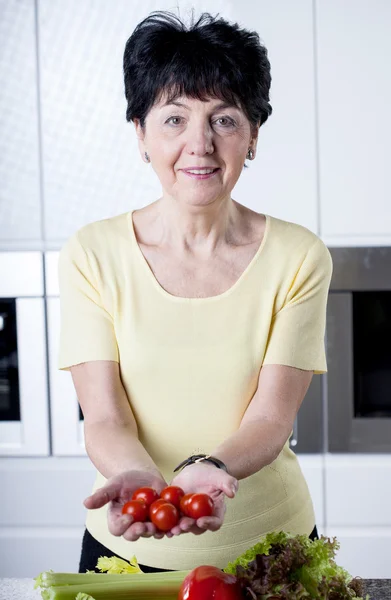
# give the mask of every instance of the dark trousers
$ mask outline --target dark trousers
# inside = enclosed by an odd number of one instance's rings
[[[88,570],[98,572],[100,571],[96,569],[97,562],[99,557],[102,556],[110,557],[115,556],[121,558],[96,540],[89,532],[86,528],[85,530],[82,542],[82,547],[79,568],[79,573],[84,573]],[[157,568],[145,565],[139,564],[142,571],[148,573],[169,571],[171,570]],[[315,526],[309,537],[311,540],[318,539],[318,534],[316,526]]]

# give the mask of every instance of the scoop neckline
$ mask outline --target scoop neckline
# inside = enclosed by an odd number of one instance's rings
[[[265,226],[263,238],[255,254],[243,272],[233,285],[224,292],[218,295],[199,298],[176,296],[168,292],[160,285],[142,252],[137,240],[134,227],[133,218],[133,213],[137,209],[133,209],[127,213],[127,219],[130,232],[131,242],[135,247],[136,253],[147,272],[147,275],[158,292],[166,298],[175,302],[190,303],[203,303],[214,302],[224,298],[232,294],[240,285],[254,265],[261,254],[264,248],[269,232],[271,220],[271,216],[263,212],[265,219]]]

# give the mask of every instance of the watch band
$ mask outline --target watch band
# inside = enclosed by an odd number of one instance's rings
[[[202,454],[194,455],[189,457],[180,463],[174,470],[175,472],[183,468],[188,465],[197,463],[205,461],[210,462],[218,468],[222,469],[228,473],[228,470],[225,464],[219,459],[210,455]]]

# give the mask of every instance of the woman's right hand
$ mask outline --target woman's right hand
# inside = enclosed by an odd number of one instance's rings
[[[108,524],[108,528],[111,534],[117,536],[122,536],[129,541],[135,541],[140,537],[154,537],[158,539],[162,538],[166,535],[172,537],[170,532],[164,533],[159,531],[152,522],[133,522],[133,518],[129,515],[122,515],[122,506],[131,499],[134,492],[141,487],[151,487],[159,493],[168,485],[165,481],[159,474],[151,472],[138,470],[131,470],[109,478],[104,486],[100,488],[93,494],[84,500],[84,506],[88,509],[97,509],[109,503],[107,515]]]

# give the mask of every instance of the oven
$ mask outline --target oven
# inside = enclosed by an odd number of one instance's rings
[[[327,390],[325,397],[327,408],[328,451],[336,453],[348,452],[387,453],[391,451],[391,247],[361,247],[357,248],[330,248],[334,265],[328,304],[326,342],[327,346],[328,373],[326,382]]]
[[[41,252],[0,252],[0,456],[46,456],[50,454],[46,332],[44,296],[43,259]]]

